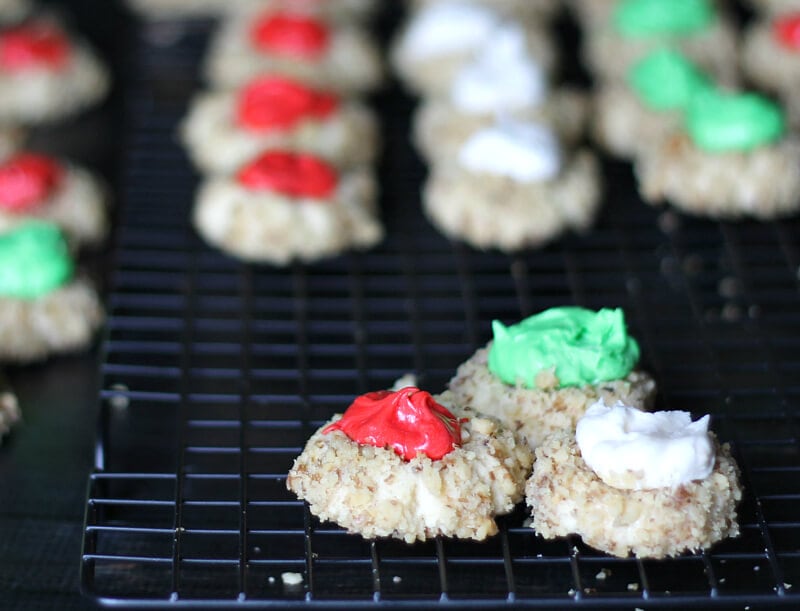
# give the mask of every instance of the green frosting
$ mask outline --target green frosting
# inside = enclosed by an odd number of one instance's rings
[[[647,107],[657,111],[682,109],[686,108],[695,95],[712,87],[710,79],[680,52],[667,49],[661,49],[651,53],[632,67],[628,73],[628,83]]]
[[[597,312],[579,307],[561,307],[551,309],[525,319],[518,324],[507,327],[498,321],[493,322],[494,341],[489,351],[488,364],[490,371],[508,385],[520,383],[534,389],[537,373],[554,367],[560,386],[576,386],[623,378],[632,370],[639,357],[638,343],[627,334],[623,311],[619,309],[602,309]]]
[[[613,25],[620,34],[626,37],[650,37],[664,35],[689,35],[707,29],[716,17],[710,0],[620,0],[613,14]]]
[[[715,91],[707,91],[694,97],[687,108],[686,117],[686,124],[688,132],[695,145],[710,152],[745,151],[770,143],[782,137],[786,128],[784,113],[778,105],[755,93],[731,94]]]
[[[67,282],[72,276],[74,269],[65,241],[58,227],[41,221],[29,221],[0,236],[0,295],[24,299],[36,299],[50,292]]]

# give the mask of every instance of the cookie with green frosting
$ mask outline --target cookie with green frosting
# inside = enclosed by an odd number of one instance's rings
[[[0,235],[0,296],[31,300],[37,299],[57,289],[65,284],[73,277],[74,265],[63,236],[58,227],[52,224],[39,221],[28,221]]]
[[[715,18],[715,11],[710,0],[621,0],[612,14],[612,25],[620,35],[630,38],[643,38],[663,36],[684,36],[698,33],[710,28]]]
[[[753,93],[740,93],[736,94],[709,90],[695,97],[687,107],[686,118],[687,130],[694,144],[703,150],[713,152],[746,151],[770,144],[780,139],[786,132],[786,123],[783,111],[778,105],[763,96]]]
[[[660,111],[685,109],[695,96],[713,87],[709,77],[681,52],[666,48],[661,48],[651,53],[631,67],[627,75],[628,84],[645,106],[653,110]]]

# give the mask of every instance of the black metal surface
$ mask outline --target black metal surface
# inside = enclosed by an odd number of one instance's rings
[[[543,250],[513,257],[474,251],[442,239],[421,216],[418,191],[424,172],[408,146],[407,133],[412,102],[394,89],[380,97],[387,147],[381,172],[383,218],[389,230],[385,243],[369,254],[349,254],[320,264],[282,269],[243,265],[204,246],[187,222],[196,179],[173,135],[195,83],[195,65],[204,41],[202,28],[187,31],[168,51],[150,43],[165,32],[145,32],[130,55],[135,64],[129,86],[128,139],[123,209],[110,291],[109,329],[102,372],[101,432],[95,472],[90,479],[81,574],[85,594],[112,606],[406,606],[440,603],[466,607],[520,606],[695,607],[800,605],[800,447],[798,443],[800,222],[719,224],[656,211],[638,201],[629,166],[607,162],[607,201],[596,227],[584,237],[569,237]],[[544,308],[565,304],[623,307],[643,350],[643,363],[660,385],[659,407],[711,414],[720,439],[732,442],[747,492],[740,508],[741,537],[718,544],[705,554],[660,561],[609,558],[573,539],[545,542],[523,526],[524,510],[502,519],[501,533],[483,544],[443,539],[410,546],[396,541],[369,542],[316,520],[284,487],[285,473],[310,434],[334,412],[344,409],[356,394],[385,387],[404,372],[415,372],[424,388],[441,390],[457,366],[489,338],[491,319],[513,321]],[[301,586],[286,586],[280,577],[285,571],[303,574]]]

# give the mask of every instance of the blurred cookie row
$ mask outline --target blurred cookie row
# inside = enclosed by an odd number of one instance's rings
[[[202,70],[208,89],[195,95],[180,126],[180,136],[190,158],[203,176],[193,211],[193,222],[200,235],[210,244],[235,257],[249,261],[283,265],[296,261],[314,261],[350,249],[366,249],[383,239],[383,227],[379,221],[374,163],[380,150],[379,125],[375,114],[362,98],[382,85],[384,75],[381,54],[365,22],[377,8],[377,2],[345,0],[314,2],[303,0],[250,1],[236,3],[169,3],[171,15],[185,15],[188,10],[209,14],[228,9],[212,36]],[[155,14],[164,15],[167,2]]]
[[[549,21],[560,7],[558,1],[514,2],[484,2],[461,0],[410,2],[408,16],[392,47],[391,58],[394,70],[408,89],[422,98],[414,117],[412,138],[417,149],[430,168],[422,193],[424,213],[443,234],[482,249],[494,248],[507,251],[543,245],[567,231],[585,231],[591,224],[599,207],[601,187],[597,162],[593,153],[579,145],[587,116],[587,97],[577,89],[558,85],[559,55]]]
[[[90,45],[67,26],[63,17],[26,0],[2,0],[0,6],[0,360],[5,363],[25,363],[42,360],[53,354],[85,349],[104,320],[103,308],[92,282],[80,273],[76,260],[79,250],[101,246],[109,233],[108,190],[94,173],[65,158],[30,148],[28,135],[33,131],[44,148],[48,147],[51,130],[57,125],[69,121],[101,102],[110,88],[110,73]],[[19,419],[19,410],[13,395],[3,388],[0,397],[0,435]]]
[[[800,20],[780,11],[789,9],[790,2],[752,2],[753,6],[764,12],[745,33],[743,42],[729,3],[706,0],[603,0],[589,3],[577,1],[569,3],[583,28],[582,58],[594,77],[596,90],[592,129],[596,142],[610,153],[633,161],[642,199],[653,205],[668,203],[685,212],[718,219],[754,218],[766,220],[794,213],[800,205],[800,140],[791,130],[792,95],[787,76],[795,62],[800,67],[800,46],[790,42],[793,19],[800,33]],[[777,94],[778,100],[745,88],[744,83],[755,83]]]

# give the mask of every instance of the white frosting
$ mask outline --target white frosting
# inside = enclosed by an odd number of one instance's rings
[[[457,74],[452,87],[451,95],[454,106],[466,112],[475,113],[506,112],[537,105],[543,100],[547,92],[546,79],[540,67],[528,52],[525,31],[517,24],[504,24],[495,29],[489,41],[478,49],[474,60],[462,68]]]
[[[576,439],[584,461],[605,483],[618,488],[639,490],[672,487],[695,480],[705,479],[712,472],[715,462],[715,452],[708,430],[709,415],[692,422],[690,412],[676,411],[645,412],[618,403],[610,408],[600,400],[587,409],[586,414],[577,424]]]
[[[423,59],[452,53],[469,52],[485,44],[498,24],[498,17],[489,9],[463,2],[437,2],[419,11],[414,17],[405,33],[401,43],[403,51],[409,57]]]
[[[558,140],[552,130],[541,124],[506,120],[501,120],[493,126],[475,132],[461,147],[458,157],[460,164],[471,171],[482,172],[509,177],[520,182],[533,182],[547,180],[554,177],[559,173],[561,165],[561,153]]]

